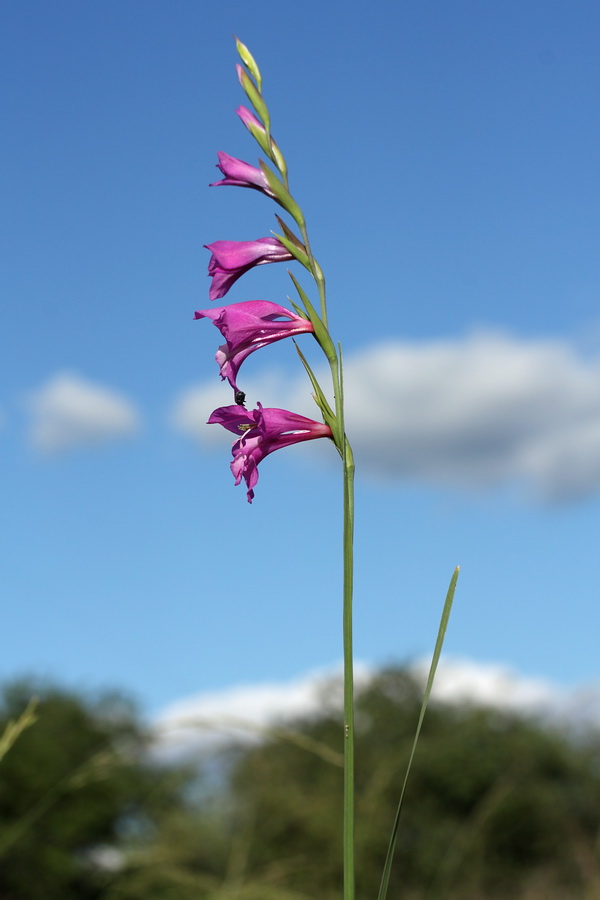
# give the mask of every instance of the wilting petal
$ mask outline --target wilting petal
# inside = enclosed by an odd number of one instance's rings
[[[240,366],[247,356],[256,350],[290,336],[314,331],[312,324],[305,318],[275,303],[260,300],[235,303],[225,307],[196,311],[195,318],[209,318],[220,331],[227,343],[217,350],[216,359],[220,367],[220,374],[223,381],[226,377],[234,390],[238,390],[236,379]]]
[[[275,196],[269,186],[266,178],[262,170],[236,158],[232,157],[220,150],[218,153],[219,162],[217,166],[225,177],[221,180],[209,186],[231,185],[252,188],[258,190],[272,198]]]
[[[209,424],[219,424],[236,434],[241,435],[232,448],[233,459],[231,469],[237,486],[244,477],[248,489],[247,494],[248,502],[252,502],[254,495],[254,488],[258,480],[258,465],[268,454],[278,449],[297,443],[324,437],[332,437],[331,429],[326,425],[289,411],[275,408],[265,408],[259,403],[257,409],[248,411],[237,405],[219,408],[212,413],[208,421]]]
[[[293,256],[280,241],[273,237],[266,237],[251,241],[217,241],[209,245],[203,245],[213,253],[208,268],[209,276],[213,278],[208,297],[213,300],[222,298],[240,276],[253,267],[267,263],[293,260]]]

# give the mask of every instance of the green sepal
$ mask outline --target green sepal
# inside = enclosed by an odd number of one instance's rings
[[[256,82],[259,92],[262,87],[262,77],[258,66],[252,55],[246,46],[236,36],[235,38],[237,51],[242,61]]]
[[[335,347],[327,329],[308,297],[291,271],[288,270],[295,287],[301,300],[304,305],[310,321],[313,326],[316,340],[322,348],[329,362],[333,363],[337,362],[337,357]]]
[[[266,151],[281,173],[284,179],[287,177],[287,164],[275,140],[271,136],[270,140],[271,146],[271,151]]]
[[[316,259],[315,260],[313,256],[314,268],[314,274],[317,281],[318,282],[324,283],[324,278],[322,270]]]
[[[266,133],[263,127],[254,125],[249,122],[246,126],[252,136],[256,141],[265,154],[270,155],[270,148]]]
[[[309,317],[305,310],[298,304],[295,303],[288,294],[287,298],[286,298],[298,316],[299,316],[309,321]]]
[[[352,452],[345,433],[345,414],[343,382],[343,372],[342,347],[338,341],[338,360],[330,362],[336,408],[338,416],[337,422],[336,443],[345,467],[346,470],[349,460],[352,464]]]
[[[276,214],[274,214],[286,238],[295,243],[298,248],[304,252],[305,248],[299,237],[291,230],[285,221]]]
[[[328,402],[306,358],[300,349],[295,339],[294,343],[297,352],[303,364],[315,392],[313,396],[323,416],[324,422],[331,428],[333,433],[337,431],[336,427],[337,421],[335,415]]]
[[[240,67],[239,72],[240,83],[250,102],[265,126],[267,133],[270,127],[270,118],[268,110],[260,92],[252,79],[245,70]],[[265,152],[269,152],[267,149]]]
[[[299,262],[312,274],[309,258],[304,249],[298,248],[294,242],[281,235],[280,235],[273,231],[271,232],[274,236],[292,255]]]
[[[270,187],[279,203],[295,220],[299,224],[303,223],[304,219],[300,208],[287,189],[270,168],[260,159],[259,163],[261,170],[265,176]]]

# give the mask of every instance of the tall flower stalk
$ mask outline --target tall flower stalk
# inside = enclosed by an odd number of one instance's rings
[[[207,422],[224,426],[238,437],[232,448],[232,471],[236,484],[246,480],[248,502],[253,502],[259,463],[272,451],[300,442],[325,437],[333,442],[341,458],[343,482],[343,617],[344,695],[344,803],[343,826],[344,900],[354,900],[354,723],[352,609],[353,587],[354,467],[352,450],[345,431],[342,359],[340,344],[335,345],[328,328],[326,288],[324,274],[312,251],[305,216],[291,194],[286,160],[271,133],[271,118],[263,95],[261,72],[247,47],[236,39],[236,46],[242,64],[237,66],[238,79],[253,111],[242,105],[236,112],[268,160],[256,167],[219,150],[217,166],[224,178],[210,185],[252,188],[274,202],[293,219],[290,225],[277,215],[280,233],[250,241],[218,241],[205,245],[212,255],[209,264],[210,300],[222,299],[246,270],[267,263],[297,261],[308,272],[315,285],[319,301],[314,306],[293,272],[289,273],[299,300],[291,303],[293,310],[265,301],[249,301],[195,313],[197,318],[209,318],[220,330],[227,343],[219,347],[216,357],[222,379],[227,379],[234,392],[234,404],[214,410]],[[295,346],[309,379],[322,423],[285,410],[262,407],[252,410],[245,409],[245,394],[240,387],[239,368],[249,354],[273,342],[310,332],[328,360],[331,376],[331,404],[299,345]]]
[[[326,286],[323,272],[313,253],[304,214],[291,194],[286,160],[271,133],[271,119],[262,92],[262,79],[258,66],[246,46],[236,39],[236,45],[242,64],[237,66],[239,81],[254,112],[242,105],[236,112],[270,163],[259,160],[258,168],[219,150],[217,166],[224,177],[210,186],[233,186],[253,189],[275,203],[293,219],[291,225],[276,215],[280,232],[250,241],[218,241],[205,245],[211,254],[208,270],[211,280],[209,300],[223,299],[235,282],[252,268],[269,263],[298,262],[311,275],[319,300],[314,305],[293,272],[289,272],[298,300],[290,302],[293,310],[270,301],[256,300],[196,311],[195,318],[207,318],[217,327],[225,340],[215,355],[221,379],[228,381],[235,402],[212,411],[207,423],[219,424],[237,436],[232,448],[231,470],[236,484],[246,483],[248,503],[253,501],[259,476],[258,466],[271,452],[301,442],[327,437],[337,449],[342,465],[343,511],[343,569],[344,753],[343,840],[344,900],[355,900],[354,844],[354,703],[352,603],[353,597],[354,470],[352,450],[345,431],[343,376],[341,346],[333,341],[328,328]],[[259,402],[256,409],[245,409],[246,395],[240,385],[240,370],[245,359],[252,353],[288,337],[297,338],[310,333],[326,356],[331,374],[331,404],[298,344],[296,350],[306,371],[322,421],[317,421],[287,410],[265,407]],[[378,900],[386,898],[401,812],[410,770],[432,686],[451,609],[458,572],[457,567],[450,582],[411,753],[386,856]]]

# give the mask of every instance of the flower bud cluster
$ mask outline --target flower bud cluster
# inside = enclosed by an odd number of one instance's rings
[[[332,438],[340,450],[341,417],[332,411],[304,355],[297,349],[315,392],[313,396],[323,415],[324,422],[319,422],[286,410],[264,407],[259,402],[256,409],[245,410],[245,394],[238,384],[239,370],[244,360],[253,352],[285,338],[311,332],[323,349],[332,368],[335,394],[341,393],[339,386],[340,371],[335,350],[327,329],[324,282],[321,270],[311,252],[303,213],[289,192],[287,164],[270,131],[270,115],[262,93],[262,79],[259,68],[247,47],[236,39],[236,46],[243,65],[237,65],[239,81],[254,111],[242,106],[237,111],[238,116],[273,165],[275,171],[260,159],[258,168],[219,150],[217,167],[224,177],[210,186],[232,185],[256,190],[275,202],[290,215],[300,230],[300,236],[277,216],[282,233],[247,241],[216,241],[205,246],[211,253],[208,271],[211,281],[209,300],[223,299],[237,279],[255,266],[284,261],[298,261],[311,273],[319,290],[322,311],[319,315],[291,272],[302,306],[292,303],[293,311],[270,301],[248,301],[197,311],[194,317],[211,319],[225,340],[216,353],[221,379],[228,381],[234,393],[234,404],[215,409],[208,420],[208,424],[220,424],[238,436],[233,446],[231,468],[236,485],[245,480],[248,501],[252,502],[258,477],[258,464],[269,453],[292,444],[323,437]]]

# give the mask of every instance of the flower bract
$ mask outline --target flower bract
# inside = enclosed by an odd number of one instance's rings
[[[208,420],[208,424],[219,424],[238,436],[238,440],[233,444],[231,469],[237,486],[244,478],[247,488],[247,500],[251,503],[254,497],[254,488],[259,478],[258,465],[268,455],[276,450],[293,444],[324,437],[332,437],[331,429],[326,425],[287,410],[272,408],[263,408],[259,402],[255,410],[247,410],[238,405],[223,407],[215,409]]]
[[[253,267],[267,263],[293,260],[293,256],[284,246],[281,242],[274,237],[266,237],[251,241],[218,241],[204,246],[211,251],[212,255],[208,268],[208,274],[213,278],[209,294],[211,300],[221,299],[225,295],[240,276]]]
[[[236,380],[239,369],[246,357],[254,351],[290,336],[314,331],[312,324],[305,318],[273,302],[258,300],[231,304],[229,306],[198,311],[194,314],[197,319],[205,317],[211,320],[220,331],[227,343],[219,347],[215,357],[220,369],[220,375],[223,380],[227,378],[234,391],[238,390]]]

